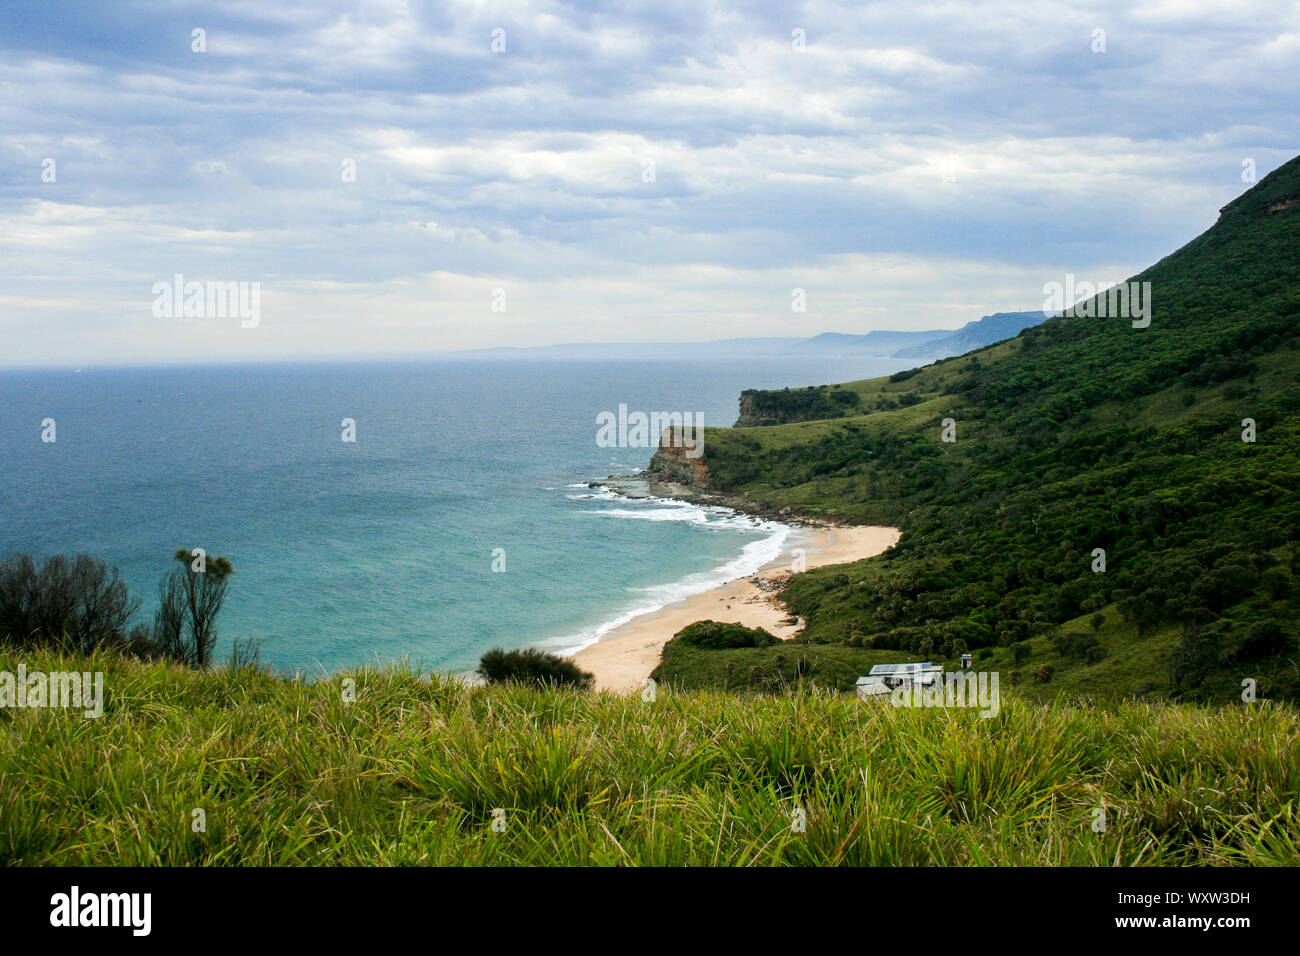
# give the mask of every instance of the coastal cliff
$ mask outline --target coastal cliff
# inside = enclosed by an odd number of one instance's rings
[[[854,391],[837,386],[821,385],[793,389],[771,390],[747,389],[741,393],[739,415],[734,427],[755,427],[842,417],[846,415],[860,413],[860,396]]]
[[[691,449],[677,436],[674,427],[669,427],[661,434],[658,447],[644,475],[645,479],[651,482],[679,484],[702,490],[708,485],[708,469],[700,456],[693,457],[687,454]]]

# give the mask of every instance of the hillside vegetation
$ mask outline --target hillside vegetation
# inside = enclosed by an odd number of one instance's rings
[[[1300,699],[1300,421],[1300,157],[1274,172],[1225,208],[1214,227],[1131,280],[1151,283],[1151,325],[1137,329],[1128,318],[1057,317],[983,350],[884,378],[813,389],[746,393],[745,406],[761,413],[759,427],[708,430],[704,446],[705,490],[732,494],[809,515],[903,528],[902,542],[883,557],[799,574],[784,594],[791,610],[806,619],[805,642],[953,661],[964,650],[974,651],[982,668],[1001,670],[1033,696],[1067,692],[1166,696],[1224,702],[1238,699],[1248,678],[1259,696]],[[685,667],[674,676],[683,686],[700,682],[702,671]],[[780,649],[754,649],[744,654],[767,660]]]
[[[1300,787],[1300,721],[1294,709],[1265,702],[1224,708],[1144,703],[1045,706],[1005,697],[998,715],[984,720],[973,711],[875,706],[829,692],[759,695],[660,692],[657,698],[511,686],[473,687],[394,669],[343,674],[302,683],[249,668],[202,671],[105,653],[92,657],[0,650],[0,671],[104,671],[104,716],[54,709],[0,709],[0,865],[534,864],[861,865],[1298,865],[1296,792]]]

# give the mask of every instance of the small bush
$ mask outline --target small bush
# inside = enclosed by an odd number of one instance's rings
[[[1280,568],[1271,568],[1262,573],[1261,582],[1265,591],[1272,600],[1284,600],[1289,596],[1292,585],[1291,576],[1284,570]]]
[[[687,644],[708,649],[757,648],[767,647],[778,642],[778,639],[762,628],[749,628],[739,624],[718,622],[707,620],[693,623],[680,631],[674,636]]]
[[[1253,625],[1235,656],[1237,661],[1245,662],[1258,660],[1286,652],[1289,648],[1291,640],[1276,621],[1264,621]]]
[[[1054,635],[1052,641],[1054,650],[1063,657],[1089,660],[1090,656],[1095,657],[1099,651],[1104,658],[1104,653],[1101,649],[1099,638],[1094,634],[1072,632]]]
[[[483,654],[476,672],[490,684],[531,684],[544,687],[571,687],[584,690],[590,688],[594,680],[594,675],[581,669],[571,660],[535,649],[509,650],[495,648]]]
[[[1216,357],[1202,364],[1199,368],[1187,373],[1183,377],[1184,382],[1194,387],[1214,384],[1231,379],[1246,377],[1256,372],[1256,367],[1254,363],[1244,359],[1235,357]]]

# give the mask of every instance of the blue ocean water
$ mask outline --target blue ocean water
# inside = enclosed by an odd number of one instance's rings
[[[144,605],[139,620],[151,622],[158,583],[179,546],[230,558],[236,571],[219,624],[221,656],[236,638],[261,640],[262,661],[280,670],[316,673],[402,658],[427,669],[466,671],[492,646],[571,649],[588,643],[636,612],[653,609],[763,564],[790,529],[675,502],[630,501],[590,491],[584,482],[645,467],[653,449],[599,447],[596,416],[626,403],[629,410],[701,412],[707,425],[733,423],[740,389],[835,382],[883,374],[900,363],[863,359],[601,362],[448,360],[0,371],[0,555],[90,552],[116,565]],[[41,442],[42,420],[55,419],[57,441]],[[356,420],[356,443],[342,441],[344,418]],[[504,549],[505,572],[493,571],[494,549]]]

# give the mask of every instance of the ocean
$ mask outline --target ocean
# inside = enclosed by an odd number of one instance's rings
[[[573,651],[627,620],[761,567],[776,555],[793,528],[679,502],[623,499],[586,487],[588,481],[644,468],[654,449],[598,445],[597,415],[618,410],[702,413],[705,425],[731,425],[742,388],[823,384],[885,374],[902,366],[897,360],[748,358],[722,361],[619,361],[433,360],[0,371],[0,555],[88,552],[116,565],[143,606],[137,620],[151,622],[159,583],[178,547],[229,557],[236,571],[219,622],[218,658],[228,656],[233,639],[258,639],[263,662],[282,672],[329,673],[359,665],[402,660],[426,670],[470,671],[484,651],[496,646]],[[42,441],[45,419],[54,419],[54,442]],[[355,442],[344,441],[345,418],[354,421]]]

